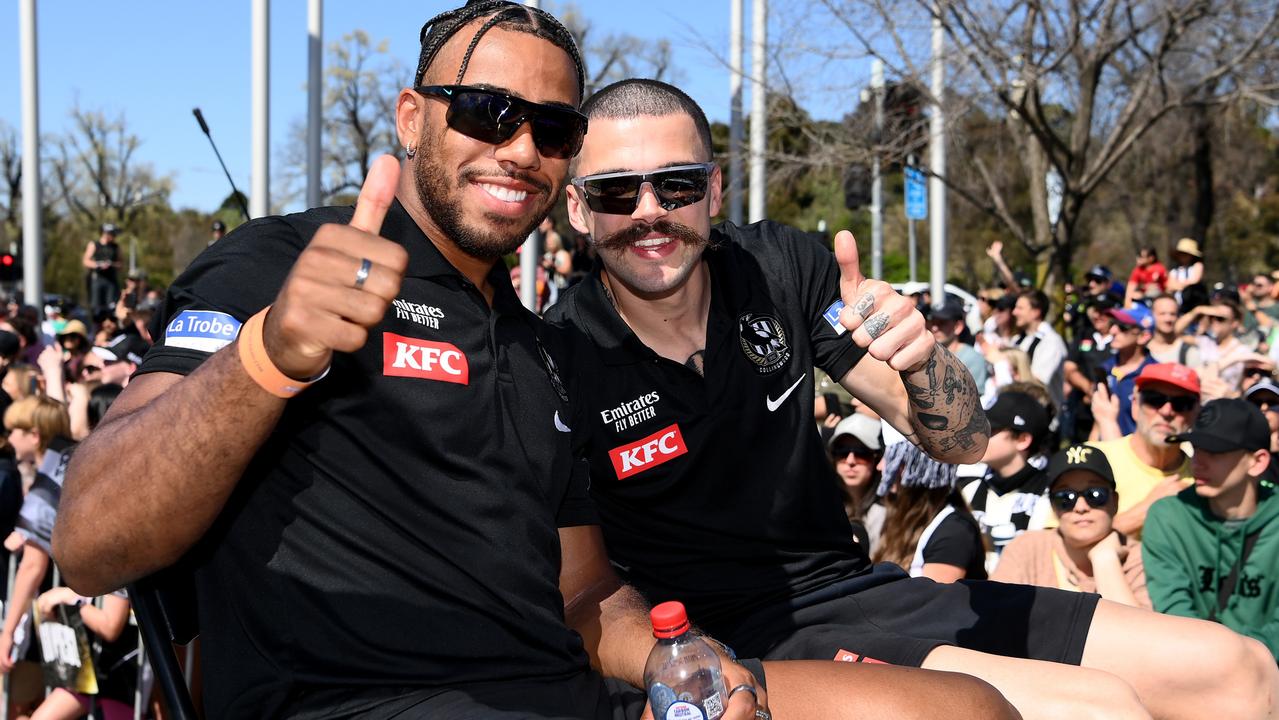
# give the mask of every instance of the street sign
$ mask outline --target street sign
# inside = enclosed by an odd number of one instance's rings
[[[905,167],[905,202],[906,218],[913,220],[921,220],[927,218],[927,195],[925,174],[920,170],[913,167]]]

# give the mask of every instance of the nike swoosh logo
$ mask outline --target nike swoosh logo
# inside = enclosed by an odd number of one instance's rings
[[[784,402],[806,377],[806,372],[790,386],[790,387],[775,400],[766,396],[766,405],[769,412],[774,412]]]
[[[557,430],[561,432],[567,433],[571,432],[571,429],[561,421],[561,420],[557,410],[554,415],[554,425]]]

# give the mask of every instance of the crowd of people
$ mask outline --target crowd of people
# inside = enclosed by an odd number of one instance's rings
[[[909,297],[862,273],[855,239],[841,231],[830,248],[783,224],[717,225],[723,185],[704,112],[691,97],[665,82],[625,79],[590,95],[574,38],[549,12],[502,0],[473,0],[426,22],[414,84],[399,93],[392,118],[406,158],[374,161],[356,205],[253,220],[216,240],[163,292],[133,274],[115,289],[114,226],[85,249],[89,310],[11,303],[0,331],[6,447],[0,458],[0,517],[16,570],[0,637],[0,670],[16,676],[24,658],[52,662],[26,624],[61,625],[93,647],[97,692],[72,681],[26,703],[35,720],[130,713],[128,584],[164,569],[196,589],[204,708],[207,718],[640,718],[652,605],[679,599],[722,663],[726,695],[715,702],[727,720],[809,717],[1279,717],[1279,650],[1270,451],[1279,450],[1279,304],[1269,276],[1207,290],[1199,245],[1184,239],[1170,271],[1145,247],[1126,284],[1098,265],[1059,309],[990,249],[998,282],[976,293],[981,327],[958,299]],[[536,314],[521,306],[508,259],[534,231],[541,240]],[[574,241],[546,218],[563,194]]]
[[[1279,292],[1272,274],[1259,273],[1239,283],[1205,286],[1199,243],[1184,238],[1175,244],[1175,269],[1165,270],[1154,247],[1142,247],[1125,284],[1103,265],[1091,266],[1079,285],[1067,285],[1065,307],[1053,314],[1045,294],[1029,287],[1004,261],[998,243],[989,249],[999,283],[975,293],[983,326],[974,332],[964,326],[965,309],[957,296],[936,307],[919,300],[936,339],[959,357],[975,358],[974,378],[987,378],[984,401],[992,435],[980,463],[947,469],[941,486],[959,496],[925,511],[920,504],[899,505],[899,488],[919,482],[892,462],[894,447],[878,431],[873,410],[840,397],[817,397],[815,406],[846,501],[847,516],[872,553],[939,582],[984,578],[1095,593],[1124,604],[1219,622],[1262,642],[1279,658],[1279,592],[1269,586],[1279,557],[1254,548],[1279,535],[1270,501],[1279,472],[1270,454],[1279,451],[1279,384],[1274,373],[1279,355]]]

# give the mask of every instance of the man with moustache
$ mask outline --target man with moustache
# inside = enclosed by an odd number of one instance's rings
[[[601,261],[594,274],[570,290],[547,316],[571,332],[573,442],[592,465],[592,487],[613,564],[652,602],[679,597],[688,606],[691,620],[744,655],[892,663],[967,672],[995,684],[1026,717],[1201,717],[1208,711],[1267,717],[1279,674],[1263,647],[1210,624],[1153,615],[1078,593],[976,582],[938,585],[884,565],[872,567],[852,539],[813,423],[810,374],[816,364],[931,454],[952,462],[974,462],[986,446],[988,430],[970,375],[930,334],[912,302],[860,274],[856,244],[846,231],[835,238],[835,255],[790,228],[767,222],[744,227],[709,224],[720,208],[721,173],[711,160],[710,126],[694,101],[674,87],[652,80],[626,80],[598,91],[582,107],[591,125],[567,192],[570,221],[593,239]],[[1188,667],[1179,659],[1191,654],[1215,658],[1210,667]]]
[[[576,109],[585,83],[572,37],[552,16],[518,4],[488,0],[441,14],[425,24],[415,86],[398,94],[395,123],[408,158],[403,171],[388,157],[374,163],[355,209],[327,208],[249,222],[207,250],[169,290],[156,346],[69,469],[54,551],[72,588],[97,595],[180,560],[194,572],[200,601],[207,716],[327,718],[637,718],[643,708],[642,671],[653,642],[643,599],[618,583],[607,564],[582,464],[572,461],[565,390],[555,362],[559,335],[520,305],[500,259],[518,245],[554,203],[586,126]],[[972,714],[1011,717],[1013,712],[989,686],[964,676],[929,675],[918,697],[895,701],[892,689],[922,673],[807,663],[769,664],[772,703],[761,683],[763,666],[724,658],[725,720],[767,719],[770,705],[793,716],[847,717],[882,704],[913,718],[955,696]],[[119,453],[145,442],[152,453]]]

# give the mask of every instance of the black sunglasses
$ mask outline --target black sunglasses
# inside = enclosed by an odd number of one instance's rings
[[[458,85],[432,85],[414,87],[417,93],[448,99],[449,103],[446,120],[450,128],[471,138],[487,143],[497,145],[508,141],[525,122],[530,123],[534,142],[539,152],[547,158],[568,159],[579,153],[589,120],[583,115],[573,109],[532,102],[488,89]]]
[[[1166,403],[1171,404],[1172,409],[1176,412],[1187,412],[1198,406],[1199,400],[1195,395],[1170,396],[1160,392],[1151,390],[1142,390],[1138,393],[1141,404],[1154,409],[1162,408]]]
[[[643,184],[649,183],[662,208],[669,211],[701,201],[706,196],[714,163],[700,163],[670,167],[642,173],[628,171],[598,174],[573,178],[571,182],[577,188],[588,208],[595,212],[610,214],[632,214],[639,205]]]
[[[850,455],[855,459],[862,459],[873,460],[877,459],[877,453],[863,447],[851,446],[839,446],[831,449],[830,454],[833,460],[837,461],[845,459]]]
[[[1064,488],[1050,492],[1050,498],[1053,505],[1058,512],[1069,512],[1075,508],[1078,498],[1082,496],[1090,507],[1098,509],[1105,507],[1109,502],[1112,496],[1112,490],[1107,487],[1098,486],[1088,488],[1082,491]]]

